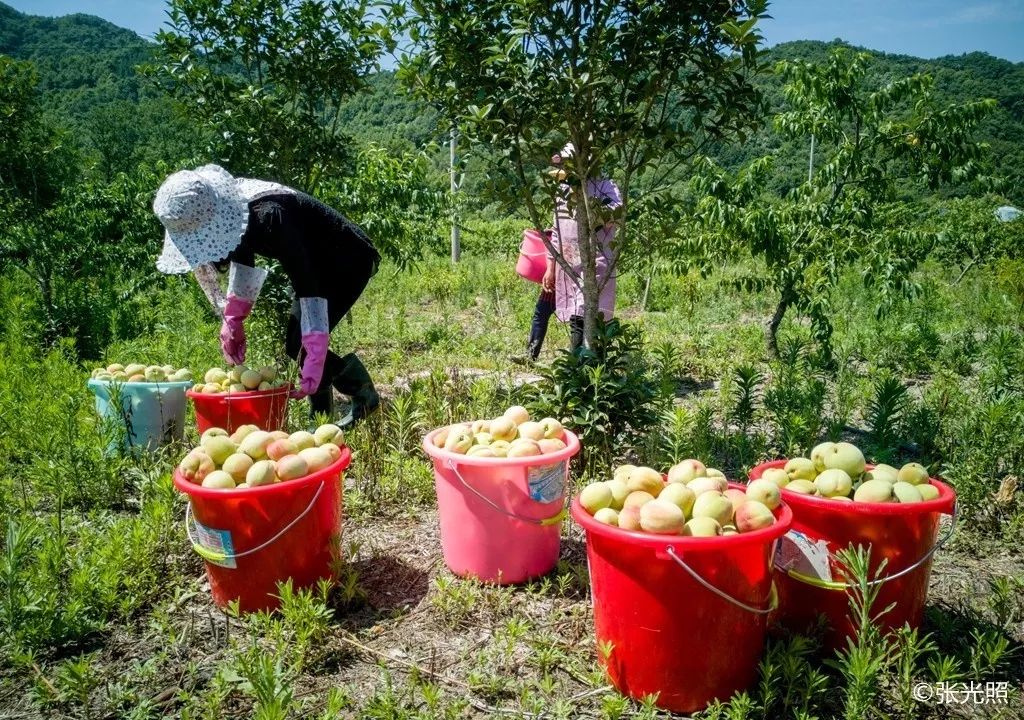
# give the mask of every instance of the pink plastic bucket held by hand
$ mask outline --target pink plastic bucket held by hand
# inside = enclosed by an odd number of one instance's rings
[[[533,228],[524,230],[516,271],[520,276],[529,281],[540,284],[546,271],[548,251],[544,243],[542,234]]]
[[[515,584],[545,575],[555,567],[559,554],[561,521],[565,516],[564,496],[569,474],[569,461],[580,449],[579,440],[572,432],[565,430],[566,449],[538,456],[507,458],[470,457],[436,447],[432,439],[440,429],[427,434],[423,442],[424,451],[432,458],[435,474],[440,530],[444,560],[454,574],[500,584]]]

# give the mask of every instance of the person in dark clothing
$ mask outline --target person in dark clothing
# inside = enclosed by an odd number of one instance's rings
[[[328,349],[330,331],[350,310],[378,269],[380,256],[363,230],[339,213],[310,196],[275,183],[232,177],[227,171],[213,164],[190,171],[181,171],[168,177],[158,192],[153,208],[167,230],[163,252],[156,265],[165,274],[192,271],[209,299],[222,314],[221,345],[226,362],[237,364],[244,362],[246,347],[244,324],[268,274],[256,265],[256,256],[277,260],[292,285],[296,298],[287,329],[285,347],[289,356],[300,362],[301,378],[293,397],[309,396],[313,413],[333,413],[333,387],[352,399],[351,423],[376,410],[380,400],[368,372],[354,352],[341,358]],[[227,297],[221,294],[218,275],[226,269],[228,273]]]

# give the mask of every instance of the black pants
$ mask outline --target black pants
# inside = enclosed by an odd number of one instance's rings
[[[534,360],[538,358],[545,338],[550,319],[555,311],[555,297],[553,291],[542,291],[538,297],[532,322],[528,348],[531,355]],[[570,317],[570,350],[575,352],[583,343],[584,320],[582,316],[574,315]]]
[[[341,357],[328,349],[321,382],[315,393],[309,396],[312,413],[331,413],[333,404],[332,387],[337,388],[339,392],[350,396],[358,389],[357,384],[350,377],[354,365],[364,372],[363,367],[354,353]],[[369,272],[364,275],[362,281],[351,282],[331,293],[328,299],[328,313],[329,329],[333,329],[350,310],[365,288],[373,273]],[[301,314],[299,302],[297,298],[293,305],[286,332],[286,352],[290,358],[299,362],[300,352],[304,354],[301,343]]]

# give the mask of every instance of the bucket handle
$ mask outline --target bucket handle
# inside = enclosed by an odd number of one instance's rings
[[[954,503],[951,515],[951,521],[947,531],[918,561],[898,572],[866,582],[867,586],[879,585],[904,576],[916,570],[931,558],[933,554],[950,540],[955,531],[958,519],[959,509],[958,503]],[[795,580],[824,589],[843,591],[852,587],[859,587],[858,583],[822,580],[790,569],[786,573]]]
[[[566,517],[567,513],[564,507],[554,516],[547,518],[540,519],[523,516],[509,511],[499,506],[472,486],[463,478],[456,465],[450,458],[447,462],[448,467],[452,470],[464,487],[497,512],[517,520],[542,527],[545,527],[559,523]]]
[[[773,581],[770,591],[769,608],[760,608],[749,605],[740,601],[711,584],[690,567],[675,551],[674,547],[670,546],[666,549],[666,553],[698,583],[721,598],[746,611],[760,615],[766,615],[778,609],[778,597],[776,588]]]
[[[225,560],[240,558],[261,551],[279,539],[310,512],[325,486],[325,482],[322,480],[317,490],[307,507],[295,518],[270,539],[256,547],[239,553],[229,554],[215,551],[202,545],[192,535],[192,508],[191,501],[186,505],[185,522],[185,529],[189,540],[192,544],[193,550],[203,558],[212,562],[221,562]]]

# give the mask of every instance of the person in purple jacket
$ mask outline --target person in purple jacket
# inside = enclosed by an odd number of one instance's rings
[[[584,295],[582,285],[583,267],[579,248],[578,223],[567,207],[568,185],[563,183],[556,204],[553,228],[550,232],[550,242],[581,280],[579,285],[550,254],[542,284],[542,290],[536,305],[527,350],[527,358],[515,358],[521,362],[536,361],[539,356],[549,322],[552,314],[570,327],[570,350],[574,352],[584,344]],[[613,316],[616,292],[616,251],[613,245],[616,229],[615,223],[607,221],[597,234],[599,246],[596,267],[597,282],[600,289],[599,313],[606,322]],[[613,181],[604,176],[587,182],[588,195],[601,203],[605,212],[613,211],[622,205],[620,191]],[[572,157],[575,151],[571,142],[550,159],[557,176],[564,178],[563,161]]]

